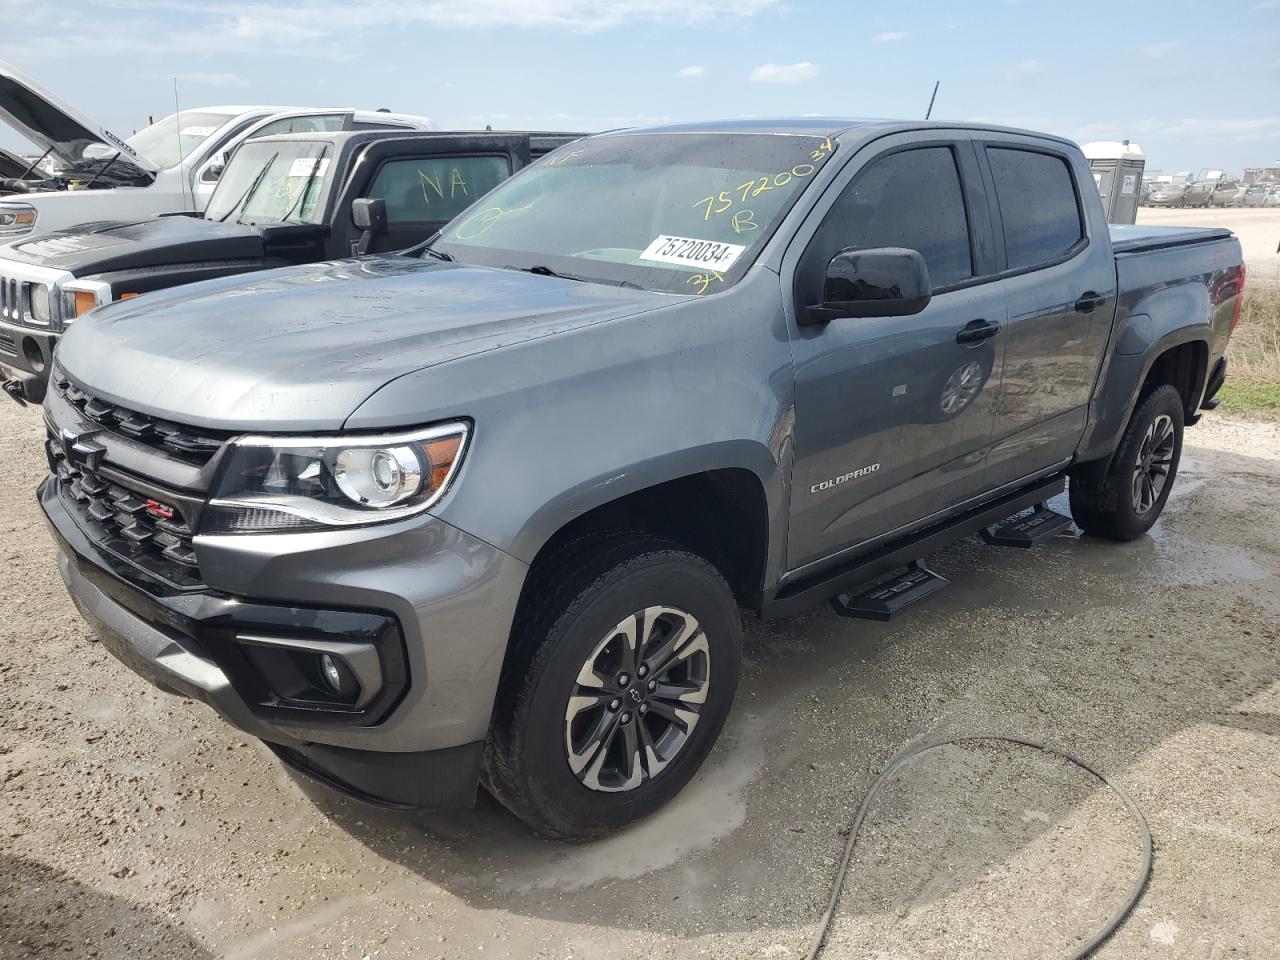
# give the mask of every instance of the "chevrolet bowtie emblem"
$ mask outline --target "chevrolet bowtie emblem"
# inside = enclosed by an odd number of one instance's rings
[[[68,462],[94,471],[100,467],[105,455],[106,448],[100,444],[92,442],[90,438],[102,431],[97,430],[78,433],[64,428],[60,432],[60,443],[62,451]]]

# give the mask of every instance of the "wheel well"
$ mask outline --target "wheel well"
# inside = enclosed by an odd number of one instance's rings
[[[761,601],[768,540],[768,512],[763,487],[757,476],[745,469],[722,469],[683,477],[650,487],[598,506],[565,524],[538,550],[525,582],[535,582],[540,562],[558,552],[561,546],[598,531],[631,531],[667,538],[708,559],[724,576],[741,607],[757,608]]]
[[[1208,347],[1203,341],[1190,341],[1169,349],[1159,356],[1149,370],[1140,395],[1144,395],[1162,385],[1172,385],[1178,390],[1183,400],[1185,415],[1188,419],[1195,415],[1204,386],[1207,373]]]

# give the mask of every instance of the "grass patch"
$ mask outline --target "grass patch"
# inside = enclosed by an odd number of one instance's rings
[[[1221,404],[1216,410],[1224,414],[1272,420],[1280,420],[1280,384],[1242,382],[1229,378],[1218,393]]]
[[[1232,381],[1263,384],[1280,384],[1280,286],[1269,284],[1246,286],[1244,302],[1239,323],[1232,336],[1228,349],[1229,377]]]

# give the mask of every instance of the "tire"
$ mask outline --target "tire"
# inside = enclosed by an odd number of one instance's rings
[[[707,757],[725,722],[736,690],[741,662],[741,619],[733,594],[719,572],[706,560],[669,541],[638,534],[594,534],[562,549],[539,565],[518,612],[485,752],[483,784],[494,797],[538,832],[554,839],[581,841],[604,836],[659,809],[686,785]],[[660,668],[658,656],[669,641],[677,644],[666,672]],[[639,638],[642,655],[628,660],[627,630]]]
[[[1131,541],[1145,534],[1159,517],[1167,501],[1175,479],[1182,449],[1184,422],[1184,408],[1181,394],[1171,385],[1162,385],[1144,393],[1105,472],[1090,464],[1084,465],[1070,476],[1069,497],[1073,520],[1087,533],[1117,541]],[[1161,482],[1146,486],[1137,478],[1140,463],[1149,479],[1163,462],[1165,468]],[[1171,445],[1164,442],[1167,430]]]

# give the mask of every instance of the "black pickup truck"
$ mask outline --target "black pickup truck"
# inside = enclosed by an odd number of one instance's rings
[[[65,327],[85,312],[106,303],[181,284],[264,269],[402,249],[427,239],[451,218],[516,171],[580,134],[501,132],[411,132],[398,130],[293,134],[264,137],[247,142],[234,153],[203,215],[168,215],[136,222],[98,222],[0,247],[0,378],[7,393],[21,402],[42,402],[55,343]]]

